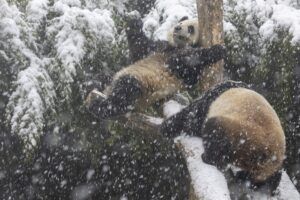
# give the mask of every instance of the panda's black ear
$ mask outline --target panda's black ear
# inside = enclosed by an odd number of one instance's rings
[[[180,22],[187,20],[188,20],[188,16],[186,16],[182,17],[179,21]]]

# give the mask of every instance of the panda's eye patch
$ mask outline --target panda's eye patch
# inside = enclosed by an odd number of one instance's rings
[[[194,34],[195,30],[194,26],[188,26],[188,33],[190,34]]]

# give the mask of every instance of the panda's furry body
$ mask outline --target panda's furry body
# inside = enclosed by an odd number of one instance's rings
[[[224,57],[225,53],[224,47],[220,45],[216,45],[210,48],[192,47],[196,45],[199,39],[197,23],[195,19],[191,20],[185,19],[170,30],[168,42],[158,42],[157,47],[163,49],[158,49],[145,58],[137,61],[129,66],[124,68],[116,73],[111,84],[103,91],[105,98],[99,98],[92,101],[89,95],[86,101],[90,111],[97,117],[103,119],[112,118],[126,113],[133,110],[144,110],[150,105],[157,101],[161,100],[168,97],[185,88],[187,88],[197,83],[200,74],[204,67],[216,62]]]
[[[272,190],[276,189],[281,178],[280,173],[285,154],[285,135],[279,119],[276,113],[266,99],[256,92],[248,88],[246,84],[239,82],[228,81],[218,85],[205,93],[198,99],[189,106],[179,113],[166,120],[161,127],[161,132],[165,135],[172,138],[182,133],[203,137],[205,152],[202,157],[205,162],[216,166],[223,170],[230,164],[236,166],[243,170],[244,178],[249,178],[254,185],[261,185],[270,182]]]

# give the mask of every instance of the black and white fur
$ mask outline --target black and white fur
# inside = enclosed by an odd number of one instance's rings
[[[271,190],[274,191],[277,187],[281,178],[281,169],[285,154],[285,135],[279,119],[276,113],[266,99],[256,92],[250,89],[246,84],[240,82],[226,81],[209,90],[179,113],[166,120],[161,127],[161,132],[166,136],[172,138],[180,134],[194,135],[202,137],[205,150],[205,153],[202,155],[203,161],[214,165],[221,169],[226,169],[228,164],[241,168],[243,173],[239,173],[240,177],[245,178],[250,180],[254,186],[259,186],[267,183],[271,185]]]
[[[136,21],[128,23],[136,28],[128,28],[127,34],[130,48],[137,48],[143,43],[147,49],[135,59],[139,59],[143,53],[150,52],[148,56],[135,62],[129,66],[124,68],[116,73],[111,84],[105,89],[101,98],[93,98],[93,92],[89,95],[86,101],[90,112],[100,119],[112,118],[124,114],[133,110],[144,110],[155,102],[168,97],[180,91],[188,88],[197,83],[203,69],[207,66],[218,61],[223,58],[225,54],[225,48],[221,45],[217,45],[207,48],[195,47],[199,39],[198,30],[198,24],[195,19],[191,20],[184,18],[175,26],[170,30],[169,37],[169,41],[159,41],[155,43],[151,43],[146,37],[137,36],[143,32],[132,33],[132,30],[139,28],[141,31],[141,24]],[[138,38],[142,38],[138,45],[133,41]]]

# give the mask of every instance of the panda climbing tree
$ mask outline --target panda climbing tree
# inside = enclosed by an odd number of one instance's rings
[[[201,75],[208,66],[224,58],[225,54],[225,48],[221,45],[216,45],[206,48],[198,47],[199,39],[198,19],[190,19],[184,17],[168,32],[168,41],[161,41],[153,42],[148,40],[142,31],[142,23],[140,18],[131,18],[128,23],[129,27],[127,33],[129,45],[132,53],[134,63],[124,68],[115,74],[112,82],[102,93],[94,91],[89,94],[86,100],[86,104],[90,112],[96,117],[102,119],[111,119],[132,111],[142,111],[160,100],[164,100],[181,91],[189,89],[201,80]],[[139,52],[142,43],[145,51]]]
[[[98,118],[104,119],[117,117],[132,111],[143,111],[151,105],[156,102],[167,99],[176,93],[190,88],[198,84],[200,91],[205,91],[223,80],[223,62],[219,60],[225,57],[225,49],[219,44],[223,44],[223,27],[222,23],[223,19],[223,2],[215,0],[210,2],[202,1],[197,1],[199,13],[199,19],[190,19],[183,17],[176,26],[169,31],[168,37],[168,41],[158,41],[154,42],[148,39],[143,32],[141,17],[136,13],[126,16],[127,26],[126,31],[131,59],[133,64],[121,70],[115,75],[111,84],[102,92],[93,91],[89,94],[86,100],[86,104],[90,112]]]

